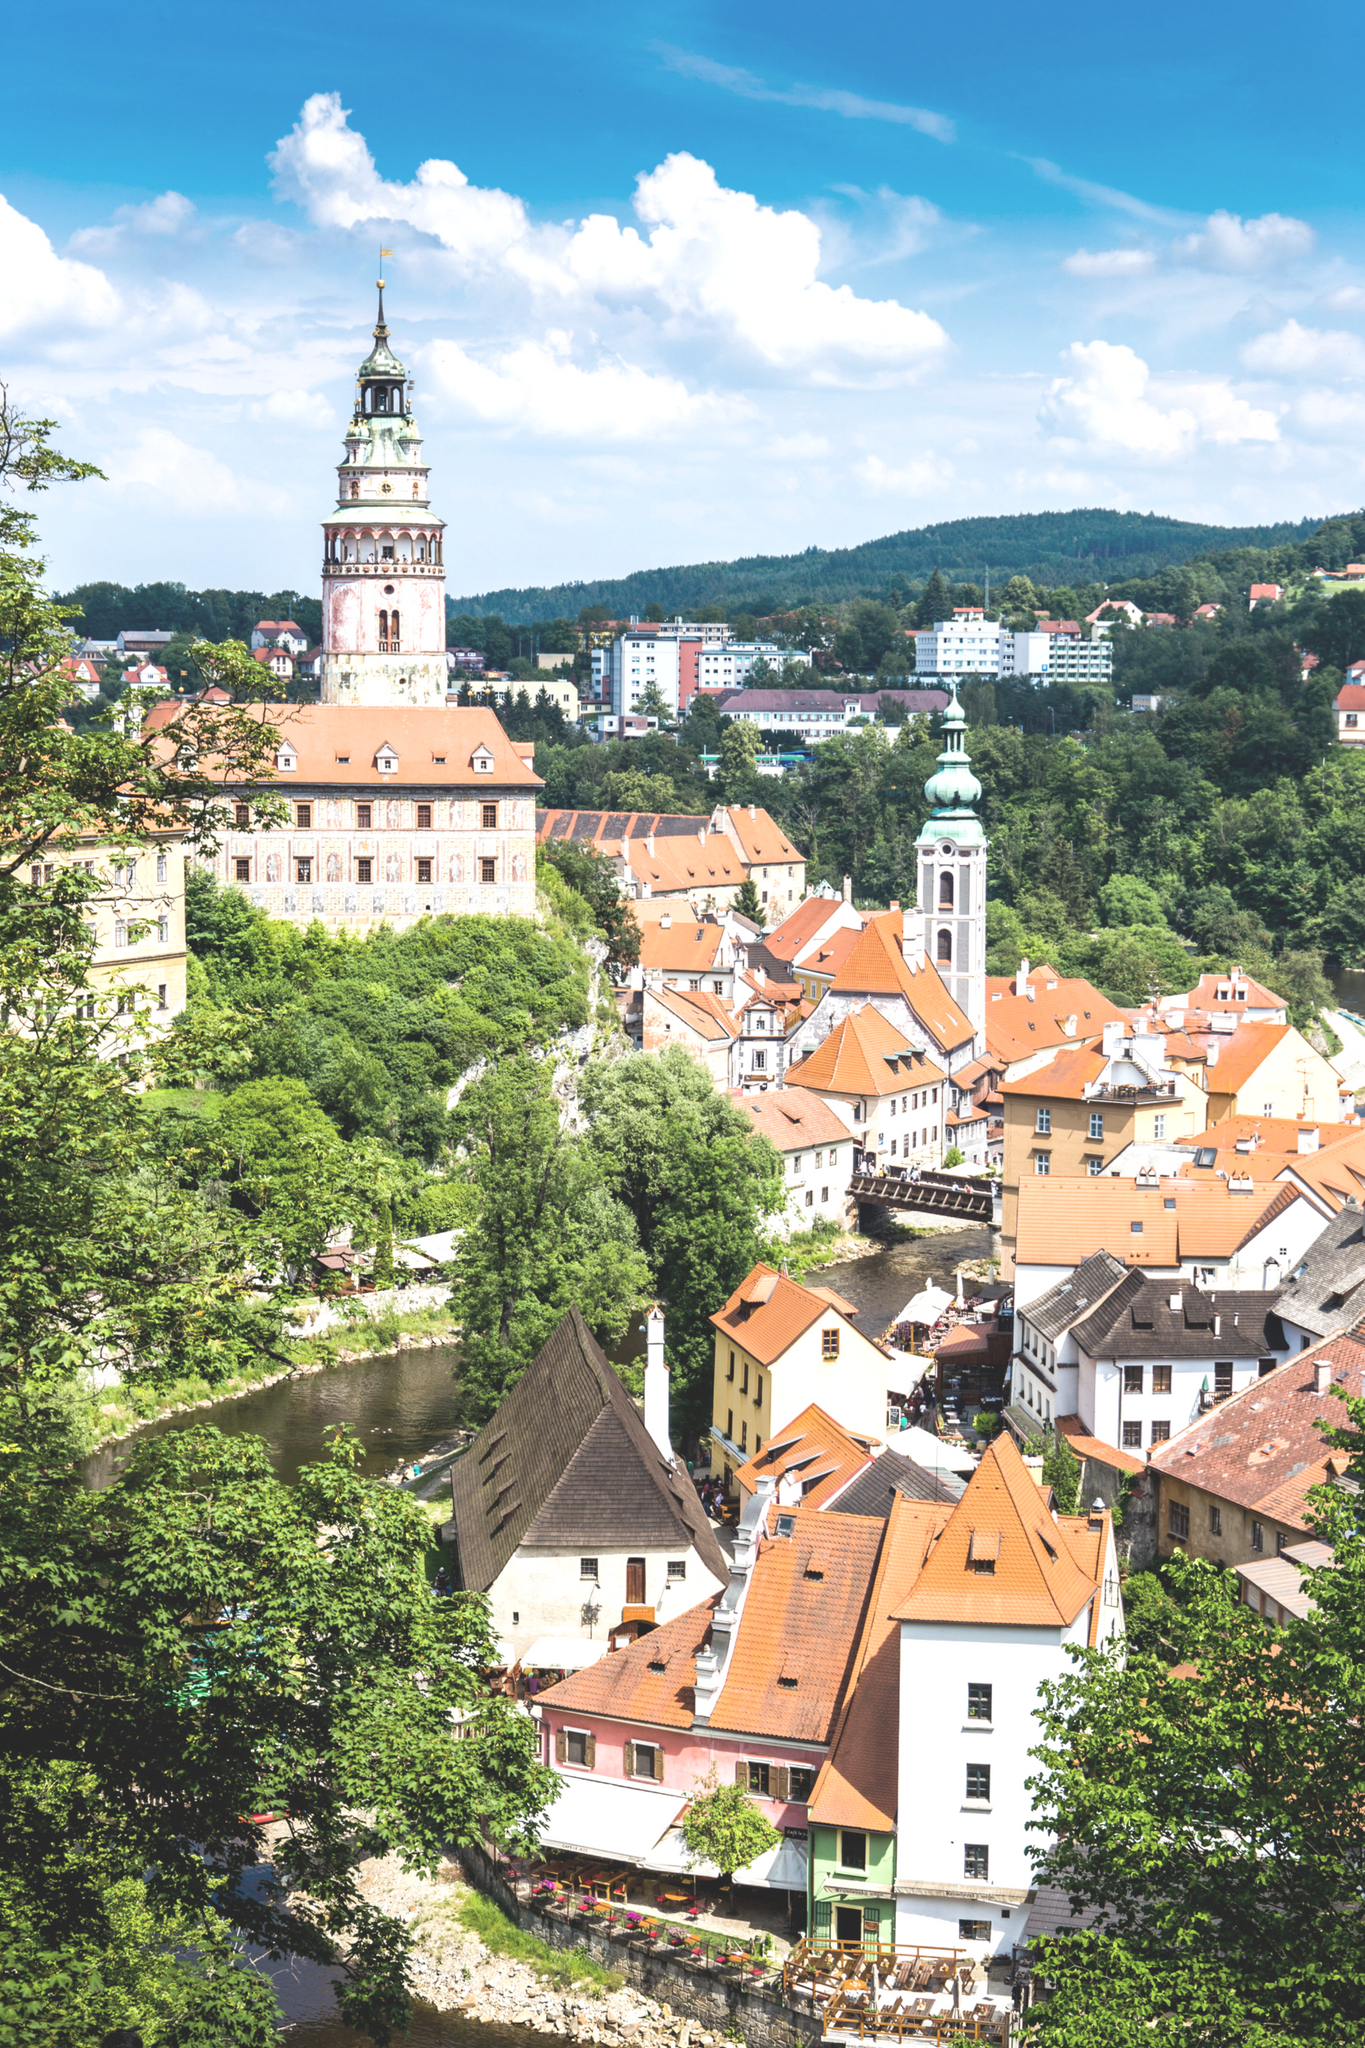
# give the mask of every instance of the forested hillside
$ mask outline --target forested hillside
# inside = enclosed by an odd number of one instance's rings
[[[70,626],[83,637],[114,640],[121,631],[147,630],[181,632],[217,642],[227,638],[248,640],[253,626],[263,618],[282,620],[292,617],[314,645],[321,637],[321,600],[285,590],[268,595],[258,591],[219,589],[193,591],[176,582],[152,582],[131,588],[110,582],[90,582],[58,595],[54,601],[78,608]]]
[[[667,615],[693,616],[703,606],[765,613],[865,596],[903,595],[923,584],[936,568],[953,578],[981,583],[987,570],[995,583],[1017,573],[1048,584],[1105,581],[1149,575],[1163,566],[1236,549],[1268,550],[1304,540],[1320,523],[1312,519],[1260,527],[1228,528],[1098,508],[1073,511],[962,519],[897,533],[850,548],[829,550],[813,546],[798,555],[764,556],[644,570],[623,577],[545,587],[509,588],[449,600],[451,613],[497,614],[511,622],[535,623],[575,615],[583,607],[602,606],[612,617],[644,616],[649,604],[659,604]]]

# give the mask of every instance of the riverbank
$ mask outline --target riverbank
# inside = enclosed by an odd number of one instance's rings
[[[86,1395],[88,1449],[93,1452],[126,1439],[145,1427],[333,1368],[409,1350],[448,1344],[458,1335],[459,1325],[448,1304],[430,1305],[406,1312],[397,1306],[403,1290],[395,1290],[385,1298],[361,1297],[377,1305],[373,1313],[363,1309],[353,1323],[336,1325],[322,1333],[284,1339],[289,1363],[280,1366],[278,1356],[263,1358],[257,1366],[247,1366],[212,1385],[197,1375],[155,1387],[122,1385],[90,1388]]]
[[[360,1889],[376,1907],[407,1922],[413,1942],[414,1989],[434,2009],[482,2023],[510,2024],[592,2045],[633,2043],[633,2048],[713,2048],[723,2038],[629,1985],[586,1954],[550,1948],[511,1924],[494,1904],[470,1886],[458,1864],[446,1861],[433,1879],[403,1871],[394,1857],[364,1863],[358,1875]]]

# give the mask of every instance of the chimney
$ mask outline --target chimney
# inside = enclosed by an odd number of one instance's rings
[[[767,1513],[777,1491],[775,1475],[765,1474],[756,1478],[754,1493],[743,1512],[735,1536],[728,1583],[713,1614],[709,1644],[696,1655],[695,1722],[706,1726],[723,1688],[740,1623],[759,1539],[764,1532]]]
[[[1213,1333],[1217,1338],[1221,1333],[1221,1314],[1215,1313],[1213,1320]]]
[[[761,987],[766,983],[766,970],[760,965],[752,969],[755,979]]]
[[[1014,987],[1014,992],[1017,997],[1024,997],[1029,993],[1028,986],[1028,980],[1030,964],[1026,955],[1021,960],[1016,972]]]
[[[904,927],[901,945],[902,956],[911,971],[918,971],[925,965],[925,942],[923,924],[919,918],[910,918]]]
[[[670,1438],[669,1408],[670,1404],[669,1373],[664,1354],[664,1315],[657,1301],[647,1311],[645,1320],[646,1360],[644,1379],[644,1417],[646,1429],[663,1457],[671,1462],[673,1455]]]
[[[1092,1530],[1098,1530],[1103,1525],[1104,1503],[1100,1497],[1096,1496],[1091,1503],[1088,1520],[1088,1527]]]
[[[665,911],[659,920],[659,926],[660,930],[667,930],[671,929],[671,912]]]
[[[1318,1127],[1300,1128],[1297,1137],[1297,1149],[1299,1154],[1307,1154],[1316,1152],[1320,1146],[1320,1133]]]
[[[892,899],[889,904],[889,910],[892,912],[897,912],[902,908],[898,899]]]
[[[1062,1019],[1062,1025],[1064,1036],[1070,1038],[1076,1036],[1077,1016],[1074,1012]]]
[[[851,896],[852,888],[851,877],[846,875],[843,879],[842,894],[842,900],[846,903],[851,904]]]
[[[1181,1310],[1183,1296],[1180,1291],[1173,1291],[1168,1298],[1168,1308],[1173,1315]]]
[[[751,803],[748,807],[748,813],[751,820],[755,819],[756,815],[756,809],[755,805]]]
[[[1314,1374],[1314,1392],[1320,1396],[1325,1395],[1330,1391],[1331,1383],[1332,1367],[1330,1361],[1324,1360],[1315,1361]]]
[[[645,837],[645,844],[647,855],[651,860],[655,857],[655,841],[652,829]]]

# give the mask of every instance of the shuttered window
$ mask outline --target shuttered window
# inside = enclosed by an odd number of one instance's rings
[[[560,1728],[556,1733],[556,1762],[588,1769],[595,1769],[595,1736],[587,1731]]]

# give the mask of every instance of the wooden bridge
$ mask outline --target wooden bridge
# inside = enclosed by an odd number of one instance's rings
[[[987,1179],[969,1179],[954,1175],[923,1170],[913,1181],[905,1169],[877,1172],[854,1172],[847,1192],[860,1202],[871,1202],[902,1211],[913,1211],[944,1217],[960,1217],[964,1223],[977,1222],[988,1226],[999,1223],[1000,1182]]]

